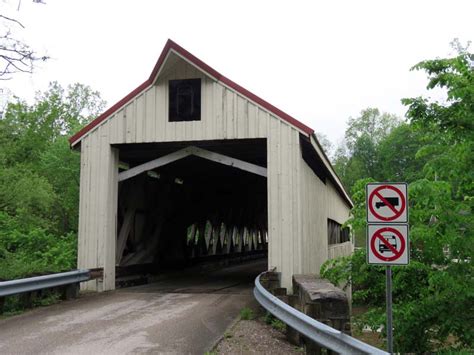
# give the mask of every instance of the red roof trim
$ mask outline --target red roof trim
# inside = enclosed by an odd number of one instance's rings
[[[186,50],[171,40],[168,40],[149,78],[143,83],[115,104],[94,120],[80,130],[69,139],[70,144],[76,143],[86,134],[106,119],[149,86],[152,85],[170,50],[172,49],[202,70],[249,99],[253,101],[292,125],[300,129],[308,135],[314,134],[314,130],[249,91],[222,75]]]
[[[176,43],[169,39],[166,44],[149,78],[150,82],[154,82],[155,78],[165,59],[169,51],[172,49],[179,54],[188,60],[203,71],[220,80],[223,76],[218,72],[182,47]]]
[[[83,136],[110,116],[121,107],[125,105],[128,101],[132,99],[150,85],[149,81],[147,80],[136,88],[126,96],[119,101],[99,116],[84,127],[78,132],[68,139],[71,145],[76,142]]]

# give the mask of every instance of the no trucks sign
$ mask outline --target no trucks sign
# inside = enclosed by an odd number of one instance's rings
[[[367,223],[408,223],[407,202],[407,183],[370,183],[366,185],[367,207]]]

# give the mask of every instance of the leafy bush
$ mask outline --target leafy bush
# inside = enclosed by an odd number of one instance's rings
[[[285,332],[286,330],[286,324],[271,314],[270,312],[266,312],[266,313],[263,318],[264,322],[269,325],[273,327],[273,328],[282,332]]]
[[[28,229],[28,226],[21,226],[18,220],[1,211],[0,213],[0,279],[6,280],[42,274],[69,270],[74,268],[76,263],[76,247],[77,239],[75,233],[69,233],[63,236],[56,236],[43,230],[38,228]]]

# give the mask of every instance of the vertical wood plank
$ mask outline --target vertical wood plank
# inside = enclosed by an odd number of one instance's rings
[[[248,138],[248,107],[247,105],[248,101],[243,99],[240,95],[236,95],[236,101],[237,99],[236,108],[236,136],[238,138]]]
[[[257,138],[259,134],[259,127],[257,119],[257,110],[258,110],[256,106],[252,104],[247,102],[248,114],[248,128],[249,126],[248,133],[248,138]]]
[[[89,179],[88,178],[88,169],[89,167],[87,163],[88,153],[88,138],[85,138],[81,144],[81,156],[80,179],[80,184],[79,189],[80,193],[79,200],[79,214],[78,237],[78,256],[77,265],[78,269],[85,268],[86,263],[85,258],[87,230],[87,211],[88,197],[87,193]],[[81,287],[83,290],[85,285],[81,285]]]
[[[224,123],[225,135],[224,139],[232,139],[234,136],[234,117],[233,98],[233,94],[230,90],[226,89],[225,90],[225,119]]]
[[[105,124],[109,126],[110,136],[110,144],[117,143],[117,120],[115,119],[115,115],[112,115],[112,116]]]
[[[145,93],[146,100],[145,105],[146,103],[146,116],[145,121],[146,119],[145,142],[151,142],[157,139],[155,131],[156,125],[156,116],[155,118],[157,108],[155,103],[155,99],[154,86]]]
[[[98,147],[96,175],[97,192],[96,193],[97,197],[96,202],[96,213],[97,217],[95,226],[96,230],[96,244],[97,256],[96,267],[103,267],[104,265],[103,255],[105,246],[104,245],[104,225],[106,209],[107,208],[104,204],[104,199],[99,196],[107,190],[106,176],[101,171],[106,161],[106,150],[104,146],[107,146],[107,136],[104,128],[102,125],[99,129],[99,135],[97,143]]]
[[[167,101],[168,85],[168,81],[163,81],[158,85],[154,87],[155,93],[155,99],[156,103],[155,110],[156,108],[155,118],[156,126],[155,137],[155,141],[160,141],[164,140],[167,126],[168,122],[168,105]]]
[[[125,107],[124,112],[126,125],[125,140],[126,143],[134,143],[135,138],[136,120],[134,113],[134,101],[133,101]]]
[[[136,133],[135,142],[139,143],[144,142],[144,125],[145,117],[144,98],[144,94],[141,94],[136,100]]]
[[[225,95],[225,90],[222,85],[217,83],[213,83],[215,99],[214,101],[215,109],[215,130],[217,139],[225,139],[224,129],[224,125]]]
[[[118,171],[119,153],[118,149],[108,146],[107,182],[106,213],[106,228],[104,234],[105,242],[104,269],[103,284],[104,290],[111,290],[115,289],[115,259],[117,219],[118,195]]]

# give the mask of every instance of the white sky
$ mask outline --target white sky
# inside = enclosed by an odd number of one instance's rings
[[[356,116],[365,107],[373,107],[402,116],[406,112],[399,99],[424,94],[426,79],[423,73],[410,72],[409,68],[421,60],[447,56],[452,52],[449,43],[457,36],[463,43],[474,38],[474,1],[415,1],[362,1],[265,1],[261,0],[215,1],[195,1],[45,0],[46,4],[36,4],[29,0],[22,0],[19,12],[15,10],[19,0],[0,1],[1,12],[16,16],[27,28],[20,33],[38,52],[53,57],[47,63],[41,64],[32,75],[17,75],[10,81],[0,82],[0,86],[9,88],[19,97],[31,100],[35,91],[46,89],[49,81],[56,80],[65,86],[74,82],[86,84],[99,91],[110,106],[147,79],[168,37],[173,40],[221,73],[319,132],[324,133],[334,144],[342,138],[348,116]]]

